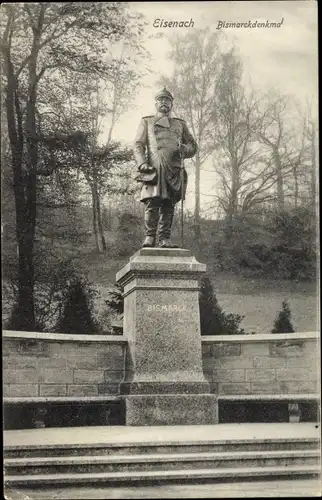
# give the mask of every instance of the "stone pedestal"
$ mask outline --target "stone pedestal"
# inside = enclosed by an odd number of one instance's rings
[[[124,334],[128,341],[125,377],[121,384],[121,392],[126,398],[126,425],[158,425],[207,424],[218,423],[218,408],[216,395],[210,394],[209,384],[204,377],[202,366],[202,360],[198,295],[198,280],[207,267],[200,263],[186,249],[143,248],[133,255],[128,263],[116,276],[117,281],[124,289]]]

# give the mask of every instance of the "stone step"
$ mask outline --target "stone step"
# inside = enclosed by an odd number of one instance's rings
[[[299,478],[317,476],[320,472],[320,467],[316,465],[312,466],[290,466],[231,468],[207,469],[198,469],[162,471],[122,472],[81,473],[55,474],[42,474],[25,476],[23,475],[7,476],[5,480],[6,485],[22,485],[26,487],[30,486],[61,485],[108,484],[121,484],[146,483],[180,481],[210,480],[219,481],[233,479],[234,481],[243,480],[247,478],[257,479],[262,478],[275,478],[286,477]]]
[[[49,457],[12,458],[3,460],[7,475],[27,475],[63,473],[87,473],[141,471],[189,469],[225,468],[250,467],[261,467],[305,465],[316,465],[319,461],[319,455],[318,450],[290,450],[286,451],[244,452],[195,453],[171,454],[129,455],[120,456],[116,455],[104,456]]]
[[[180,454],[185,453],[220,452],[263,451],[292,450],[312,450],[319,449],[319,438],[308,437],[310,438],[260,439],[220,440],[194,441],[168,442],[164,441],[146,442],[103,443],[69,444],[62,445],[56,444],[48,445],[44,444],[32,445],[6,445],[4,448],[4,457],[8,458],[19,457],[39,457],[80,456],[89,455],[93,456],[104,455],[115,455],[142,454],[146,455],[158,453],[163,453],[167,454],[172,453]]]

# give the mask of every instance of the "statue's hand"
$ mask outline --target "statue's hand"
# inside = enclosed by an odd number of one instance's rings
[[[187,149],[187,146],[184,144],[180,144],[179,149],[179,153],[182,158],[185,158]]]

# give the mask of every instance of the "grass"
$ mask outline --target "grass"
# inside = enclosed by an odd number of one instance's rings
[[[283,299],[287,300],[291,309],[293,326],[296,331],[316,331],[318,327],[318,316],[317,287],[315,282],[307,281],[278,280],[269,278],[254,278],[237,275],[231,272],[216,272],[211,274],[214,288],[220,306],[228,313],[237,313],[245,316],[241,325],[246,332],[267,333],[271,332],[276,315],[281,310]],[[120,259],[110,258],[105,254],[100,255],[92,253],[83,257],[88,273],[88,278],[102,290],[114,284],[116,273],[129,261],[127,257]]]
[[[247,333],[254,331],[256,333],[270,333],[273,327],[274,320],[277,314],[282,308],[282,303],[285,298],[290,306],[292,316],[291,321],[295,331],[302,332],[317,331],[318,327],[318,304],[316,296],[312,295],[293,293],[291,289],[287,292],[285,289],[282,293],[277,286],[275,291],[269,289],[266,293],[258,294],[236,294],[234,295],[217,293],[218,302],[225,311],[231,313],[236,313],[246,316],[241,324]]]

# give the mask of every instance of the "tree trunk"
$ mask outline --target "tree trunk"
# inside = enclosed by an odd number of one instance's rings
[[[93,229],[97,251],[102,254],[103,250],[102,244],[99,233],[98,220],[98,216],[97,195],[97,191],[96,191],[94,183],[93,182],[91,186],[92,200],[93,222]]]
[[[296,166],[293,168],[294,186],[294,208],[297,209],[298,205],[299,191],[299,187],[297,171],[297,167]]]
[[[36,76],[37,48],[35,40],[34,42],[29,64],[28,97],[26,119],[26,145],[27,153],[26,172],[23,172],[23,147],[24,141],[22,123],[21,105],[19,100],[17,83],[9,51],[6,55],[6,64],[8,83],[6,95],[6,109],[9,137],[12,156],[13,181],[16,215],[16,232],[18,256],[18,294],[11,321],[11,328],[24,331],[35,331],[34,282],[33,252],[36,218],[36,170],[38,155],[37,144],[35,140],[36,133],[35,116],[36,90],[37,81]]]
[[[113,229],[112,224],[112,204],[111,200],[109,200],[108,205],[108,229],[111,231]]]
[[[279,212],[283,211],[285,206],[284,195],[284,186],[281,161],[278,150],[274,149],[273,154],[276,172],[277,186],[277,207]]]
[[[198,151],[196,155],[195,168],[195,200],[194,223],[194,237],[196,248],[200,251],[200,165],[201,167],[200,156]]]
[[[25,330],[35,328],[34,294],[34,277],[33,254],[36,220],[37,182],[36,176],[38,157],[38,143],[36,139],[37,132],[36,127],[36,109],[37,87],[37,75],[36,71],[39,40],[39,33],[34,38],[29,64],[28,93],[28,97],[26,115],[26,130],[27,170],[25,186],[25,203],[24,226],[19,228],[18,246],[19,254],[19,306],[24,313]]]
[[[231,189],[230,210],[230,214],[231,220],[238,212],[238,201],[239,179],[239,174],[237,165],[235,161],[233,159],[232,166],[232,184]]]
[[[231,168],[232,177],[231,180],[231,187],[230,198],[228,202],[228,208],[226,213],[227,217],[226,231],[225,233],[227,242],[230,242],[233,235],[233,220],[234,216],[238,213],[238,195],[239,185],[238,168],[235,161],[231,160],[232,163]]]
[[[315,215],[316,212],[316,161],[316,157],[315,136],[315,126],[316,125],[312,124],[312,131],[311,152],[311,190],[312,210]]]
[[[97,215],[98,229],[101,242],[102,250],[105,251],[106,251],[106,242],[104,234],[104,230],[102,220],[101,205],[100,200],[100,196],[98,191],[97,194]]]
[[[36,330],[34,304],[34,276],[33,253],[33,241],[31,241],[30,232],[30,228],[26,230],[26,234],[18,238],[18,254],[19,258],[18,267],[18,298],[17,305],[15,309],[15,317],[13,320],[14,328],[24,331],[32,331]]]

